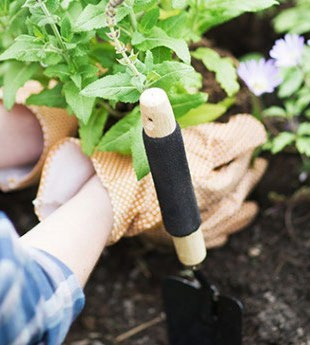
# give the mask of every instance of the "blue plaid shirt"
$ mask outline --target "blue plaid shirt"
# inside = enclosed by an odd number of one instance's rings
[[[83,308],[85,297],[77,279],[67,266],[51,255],[43,251],[28,247],[21,243],[12,225],[2,212],[0,212],[0,345],[25,345],[31,344],[58,345],[63,342],[71,324]]]

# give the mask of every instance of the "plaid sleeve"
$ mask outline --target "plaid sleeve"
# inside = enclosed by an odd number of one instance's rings
[[[85,299],[83,292],[74,274],[58,259],[43,251],[27,247],[21,244],[13,227],[4,214],[0,212],[0,345],[15,345],[38,344],[57,345],[62,343],[72,323],[83,307]]]

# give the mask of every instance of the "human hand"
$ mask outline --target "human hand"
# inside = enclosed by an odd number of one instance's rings
[[[7,191],[23,188],[38,182],[43,164],[50,147],[63,137],[74,135],[77,128],[77,124],[76,120],[73,116],[69,116],[64,109],[52,108],[41,106],[25,106],[26,99],[32,94],[38,93],[42,90],[42,86],[38,82],[30,81],[17,91],[16,103],[11,111],[7,111],[1,102],[0,107],[0,190]],[[0,103],[3,96],[0,88]]]
[[[229,235],[245,226],[253,219],[258,209],[255,203],[243,202],[248,194],[260,178],[266,167],[266,161],[258,158],[251,167],[250,164],[253,150],[266,140],[265,130],[261,124],[250,115],[237,115],[224,124],[216,123],[201,125],[183,130],[183,136],[194,187],[203,222],[202,226],[207,246],[211,247],[223,244],[227,239]],[[147,176],[140,181],[136,180],[130,157],[111,152],[95,152],[90,159],[82,154],[78,141],[74,139],[66,139],[56,144],[48,155],[35,206],[39,218],[43,219],[56,209],[75,193],[79,186],[95,170],[103,185],[107,188],[113,208],[113,228],[109,243],[113,243],[123,236],[132,236],[147,230],[149,235],[154,234],[159,235],[163,226],[156,195],[151,176]],[[74,175],[75,183],[71,183]]]

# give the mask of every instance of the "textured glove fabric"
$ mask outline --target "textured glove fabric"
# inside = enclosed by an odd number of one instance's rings
[[[65,109],[54,108],[43,106],[27,106],[37,118],[42,129],[44,143],[42,153],[36,164],[28,169],[18,168],[10,169],[4,181],[0,185],[0,190],[5,192],[24,188],[35,184],[39,181],[42,168],[49,150],[53,145],[61,139],[68,136],[74,136],[77,130],[77,119],[73,116],[69,116]],[[36,94],[42,91],[42,87],[41,84],[35,81],[28,81],[17,93],[16,100],[16,104],[20,104],[24,105],[27,98],[32,94]],[[0,90],[0,99],[2,99],[2,90]]]
[[[254,202],[244,202],[248,194],[259,180],[266,169],[266,161],[260,158],[251,163],[251,158],[254,150],[266,141],[266,134],[263,125],[250,115],[236,115],[230,119],[228,123],[215,123],[201,125],[182,130],[186,152],[202,220],[202,226],[208,247],[218,246],[224,243],[229,235],[249,224],[256,215],[258,208]],[[130,157],[111,152],[95,152],[91,158],[87,170],[75,183],[74,188],[67,183],[57,188],[58,194],[51,186],[51,180],[54,184],[57,179],[52,176],[56,171],[61,173],[62,178],[57,178],[60,185],[63,180],[70,181],[70,171],[80,169],[75,156],[82,156],[78,141],[73,139],[66,139],[56,144],[49,153],[44,169],[36,202],[36,212],[41,220],[63,203],[80,186],[94,173],[98,175],[102,183],[108,190],[114,213],[114,224],[109,243],[114,243],[123,236],[132,236],[145,231],[148,237],[156,238],[166,242],[170,240],[163,230],[161,215],[152,179],[150,173],[140,181],[136,180]]]

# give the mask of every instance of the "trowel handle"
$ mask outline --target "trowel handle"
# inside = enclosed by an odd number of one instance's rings
[[[206,256],[206,250],[203,235],[201,229],[199,228],[201,223],[199,210],[194,192],[180,128],[175,119],[171,105],[164,90],[157,88],[154,88],[144,91],[140,98],[140,106],[144,131],[143,134],[144,143],[153,179],[165,227],[172,237],[179,259],[185,266],[195,266],[201,263]]]

